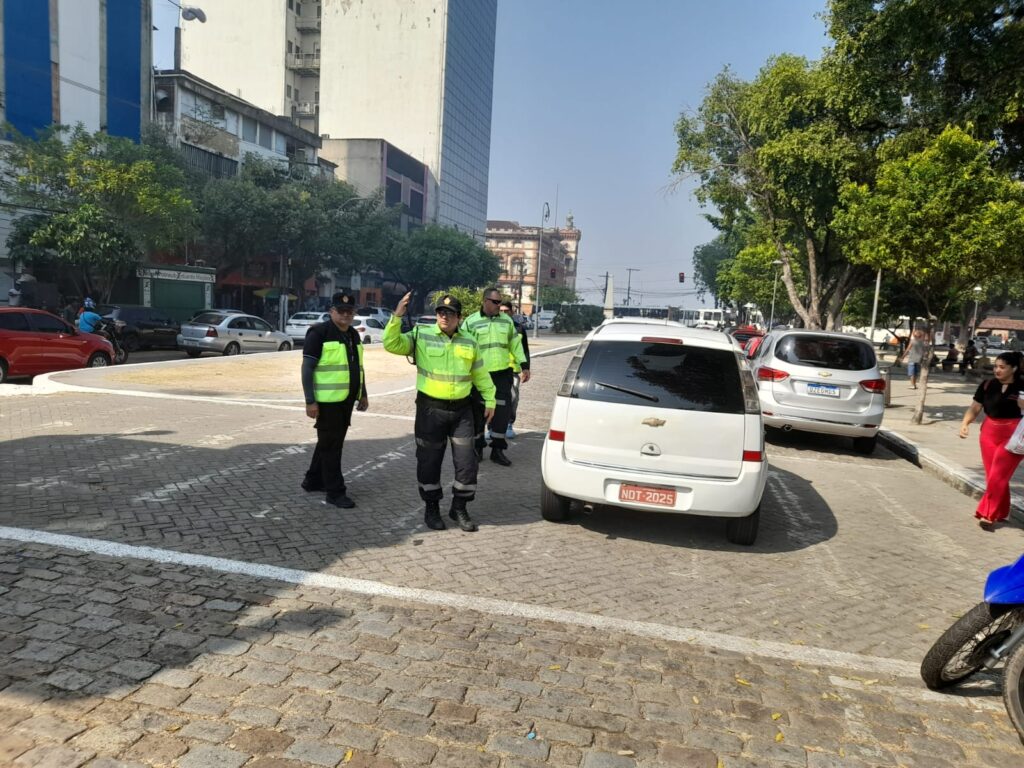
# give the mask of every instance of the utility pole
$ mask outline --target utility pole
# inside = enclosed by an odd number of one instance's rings
[[[607,296],[608,288],[608,284],[610,276],[609,272],[606,271],[605,276],[605,282],[604,287],[603,296]]]
[[[626,305],[629,306],[631,305],[631,296],[630,292],[631,284],[631,276],[632,272],[641,270],[638,268],[627,268],[628,275],[627,282],[627,290]]]

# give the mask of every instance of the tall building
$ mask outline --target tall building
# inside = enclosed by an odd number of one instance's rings
[[[575,289],[578,253],[582,232],[574,226],[573,216],[569,213],[565,228],[522,227],[517,221],[493,220],[487,222],[486,247],[497,256],[502,270],[497,286],[506,295],[511,297],[523,313],[531,315],[536,302],[537,286],[554,286]],[[538,243],[543,245],[538,254]]]
[[[483,239],[486,221],[497,0],[283,0],[254,14],[251,0],[203,0],[207,23],[185,25],[181,31],[182,67],[269,111],[291,117],[297,124],[327,139],[383,139],[425,164],[429,170],[423,219],[456,227]]]

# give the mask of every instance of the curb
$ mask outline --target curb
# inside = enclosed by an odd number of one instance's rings
[[[949,462],[941,455],[931,450],[922,448],[897,432],[881,429],[878,433],[879,442],[890,451],[946,483],[965,495],[976,500],[981,498],[985,489],[984,474],[969,471]],[[1024,504],[1011,500],[1010,518],[1024,525]]]

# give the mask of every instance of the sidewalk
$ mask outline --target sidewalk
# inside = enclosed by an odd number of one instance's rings
[[[911,389],[905,366],[891,369],[891,405],[886,410],[879,439],[886,448],[911,461],[971,497],[979,499],[986,486],[978,441],[980,421],[971,425],[971,436],[966,440],[959,438],[959,428],[963,416],[981,379],[933,369],[929,377],[924,419],[920,425],[910,422],[921,392]],[[1011,517],[1024,524],[1024,463],[1011,480],[1012,503]],[[882,370],[891,366],[891,361],[885,361]]]

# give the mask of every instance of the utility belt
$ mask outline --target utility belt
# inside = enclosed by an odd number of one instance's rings
[[[443,410],[456,411],[460,410],[471,405],[471,398],[467,397],[455,400],[444,400],[432,397],[427,395],[422,392],[418,392],[416,399],[417,404],[421,404],[429,407]]]

